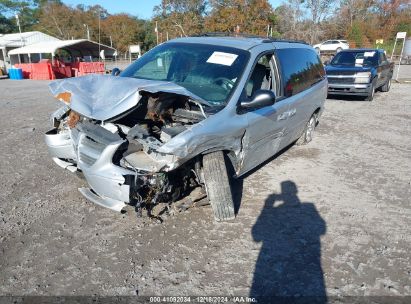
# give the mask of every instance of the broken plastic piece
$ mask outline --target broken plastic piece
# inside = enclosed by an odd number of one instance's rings
[[[57,93],[56,98],[59,100],[69,105],[71,100],[71,93],[69,92],[63,92],[58,94]]]
[[[74,128],[80,119],[80,115],[76,112],[71,110],[67,121],[68,126],[72,129]]]

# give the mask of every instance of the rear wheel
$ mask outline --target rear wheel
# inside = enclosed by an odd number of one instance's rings
[[[388,92],[390,90],[391,82],[391,76],[386,83],[381,87],[381,91],[384,92]]]
[[[314,132],[317,122],[317,115],[318,114],[314,113],[309,120],[306,125],[304,131],[296,143],[298,145],[302,145],[307,144],[312,140]]]
[[[222,221],[231,220],[235,218],[234,204],[231,190],[229,177],[227,173],[227,166],[223,151],[217,151],[203,156],[203,165],[204,181],[206,190],[214,215],[215,221]]]

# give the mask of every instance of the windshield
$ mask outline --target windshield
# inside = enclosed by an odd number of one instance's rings
[[[332,59],[331,64],[336,66],[340,65],[347,66],[378,66],[378,53],[375,51],[353,51],[345,52],[343,51],[336,54],[334,58]]]
[[[161,81],[169,81],[179,85],[185,88],[189,91],[214,105],[224,105],[237,84],[247,62],[250,54],[246,51],[233,48],[212,45],[183,43],[165,43],[153,49],[137,60],[122,72],[120,76]]]

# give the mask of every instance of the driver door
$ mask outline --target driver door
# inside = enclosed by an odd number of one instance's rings
[[[253,169],[277,153],[286,130],[289,105],[287,99],[276,101],[273,105],[253,110],[249,110],[245,113],[239,115],[246,115],[248,123],[242,142],[243,146],[243,151],[242,160],[238,174],[241,175]],[[278,72],[274,55],[270,53],[261,56],[257,62],[244,90],[244,94],[250,99],[256,90],[263,89],[273,90],[277,98],[281,98]]]

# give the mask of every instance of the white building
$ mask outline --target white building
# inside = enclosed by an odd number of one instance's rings
[[[13,49],[41,42],[48,41],[59,41],[59,39],[49,35],[43,33],[38,31],[31,31],[33,32],[28,32],[8,34],[0,34],[0,68],[6,69],[10,67],[10,60],[8,56],[8,52]]]

